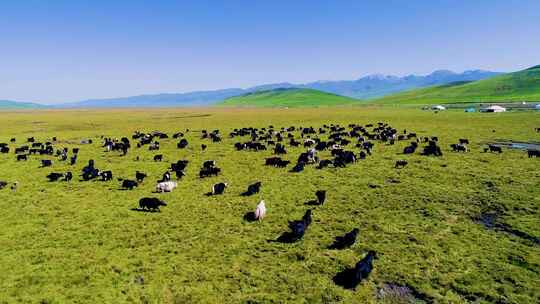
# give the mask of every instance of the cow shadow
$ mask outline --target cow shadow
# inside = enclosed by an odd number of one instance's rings
[[[129,210],[137,212],[152,213],[157,213],[161,211],[157,210],[145,209],[139,208],[132,208]]]
[[[333,278],[333,282],[337,285],[342,287],[346,289],[355,289],[356,287],[355,280],[356,282],[356,273],[354,268],[346,268],[346,269],[336,274]]]
[[[283,232],[277,239],[273,240],[267,240],[267,242],[271,243],[275,242],[279,243],[288,244],[294,243],[298,240],[292,232]]]
[[[304,205],[313,206],[320,206],[321,204],[316,200],[311,200],[305,203],[304,204]]]
[[[255,212],[251,212],[253,211],[249,212],[248,211],[245,215],[244,213],[243,219],[248,222],[253,222],[257,221],[255,214]]]
[[[208,192],[204,194],[205,196],[209,197],[213,196],[213,193],[212,192]]]

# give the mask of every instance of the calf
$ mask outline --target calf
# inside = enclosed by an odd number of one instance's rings
[[[354,269],[347,269],[346,271],[342,272],[334,277],[334,282],[342,286],[347,289],[355,289],[361,281],[368,278],[373,268],[373,261],[376,257],[376,253],[373,251],[369,251],[367,255],[355,265]]]
[[[126,189],[133,190],[134,187],[138,187],[138,183],[136,181],[130,180],[123,180],[122,184],[122,188]]]
[[[227,186],[228,188],[228,183],[222,183],[224,182],[216,184],[212,187],[212,195],[218,195],[223,194],[226,188]]]
[[[174,189],[177,188],[177,183],[173,181],[163,181],[165,182],[161,182],[156,185],[156,191],[161,193],[162,192],[170,192]]]
[[[150,198],[146,197],[139,200],[139,208],[143,210],[160,211],[159,207],[162,206],[167,206],[167,204],[163,201],[157,198]]]

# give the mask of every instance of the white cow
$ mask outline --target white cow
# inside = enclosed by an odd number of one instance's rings
[[[177,187],[177,182],[171,181],[167,181],[165,182],[161,182],[156,185],[156,191],[159,192],[170,192]]]
[[[264,200],[260,200],[262,201],[258,204],[254,213],[255,213],[255,219],[259,220],[260,222],[265,217],[266,213],[266,209]]]

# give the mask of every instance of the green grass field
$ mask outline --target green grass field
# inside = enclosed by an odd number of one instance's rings
[[[221,105],[226,106],[237,106],[260,107],[322,107],[352,104],[360,102],[359,100],[343,96],[333,94],[311,89],[302,89],[292,88],[290,89],[278,89],[256,92],[229,98],[222,102]]]
[[[474,220],[482,213],[497,213],[501,223],[523,234],[540,237],[540,160],[527,157],[525,151],[505,150],[503,154],[482,153],[483,143],[499,139],[539,141],[540,112],[516,112],[489,114],[448,111],[436,114],[427,111],[370,107],[340,107],[331,109],[186,109],[1,112],[0,143],[16,137],[20,146],[31,135],[43,142],[55,136],[60,140],[54,147],[81,147],[79,162],[75,167],[56,161],[52,168],[39,168],[39,160],[47,157],[33,156],[28,162],[16,162],[14,154],[0,154],[0,180],[19,181],[18,191],[0,190],[1,229],[0,236],[0,303],[401,303],[537,303],[540,296],[540,246],[522,237],[495,229],[488,229]],[[264,127],[313,126],[317,128],[325,124],[374,123],[385,121],[398,129],[438,137],[445,156],[440,158],[400,154],[408,140],[392,146],[376,143],[371,157],[346,168],[318,170],[311,166],[299,174],[263,166],[265,157],[272,156],[271,152],[236,152],[232,144],[249,139],[231,139],[226,136],[232,129],[247,126]],[[100,136],[131,137],[132,132],[158,130],[172,134],[187,129],[190,145],[184,150],[176,149],[176,139],[161,140],[164,163],[152,162],[153,151],[134,148],[124,158],[113,152],[105,154],[99,143]],[[308,207],[304,203],[312,199],[316,189],[328,189],[327,203],[313,211],[314,222],[300,243],[284,244],[269,242],[287,230],[287,221],[299,219]],[[379,253],[371,276],[352,292],[333,284],[332,276],[362,259],[369,249]],[[76,176],[89,159],[94,159],[98,169],[114,171],[114,182],[80,182],[77,176],[71,182],[48,183],[45,177],[50,172],[72,171]],[[172,194],[152,194],[155,184],[170,162],[188,158],[187,175]],[[335,237],[355,227],[360,229],[359,241],[350,249],[339,251],[326,249]],[[146,196],[160,196],[169,204],[159,213],[135,212],[138,200]],[[120,191],[116,177],[133,178],[137,169],[151,174],[142,186],[132,191]],[[418,293],[416,297],[380,297],[380,288],[389,283],[406,286]],[[245,213],[253,210],[261,198],[267,202],[268,214],[263,223],[247,223],[242,218]],[[224,172],[218,177],[199,179],[197,174],[203,160],[215,159]],[[225,139],[221,144],[200,139],[201,129],[220,129]],[[450,153],[447,145],[468,137],[472,151],[466,154]],[[231,184],[222,197],[206,197],[211,185],[225,180]],[[247,185],[262,180],[261,194],[251,197],[240,197]],[[295,161],[304,148],[290,148],[285,158]],[[403,169],[393,169],[397,159],[406,159],[410,163]],[[94,145],[78,145],[79,140],[93,138]],[[205,153],[200,150],[201,142],[209,146]]]
[[[536,66],[525,70],[506,74],[478,81],[466,83],[457,83],[412,90],[387,96],[371,101],[371,102],[383,104],[426,104],[449,103],[490,102],[505,102],[540,101],[540,66]]]

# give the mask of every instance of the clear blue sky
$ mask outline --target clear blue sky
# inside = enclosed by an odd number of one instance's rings
[[[241,87],[274,82],[303,82],[319,80],[355,79],[368,74],[379,73],[400,75],[429,73],[436,69],[448,69],[460,72],[467,69],[483,69],[501,71],[514,71],[540,63],[540,1],[497,0],[355,1],[278,0],[212,1],[97,1],[44,1],[4,0],[0,3],[0,99],[52,103],[93,98],[128,96],[140,94]]]

